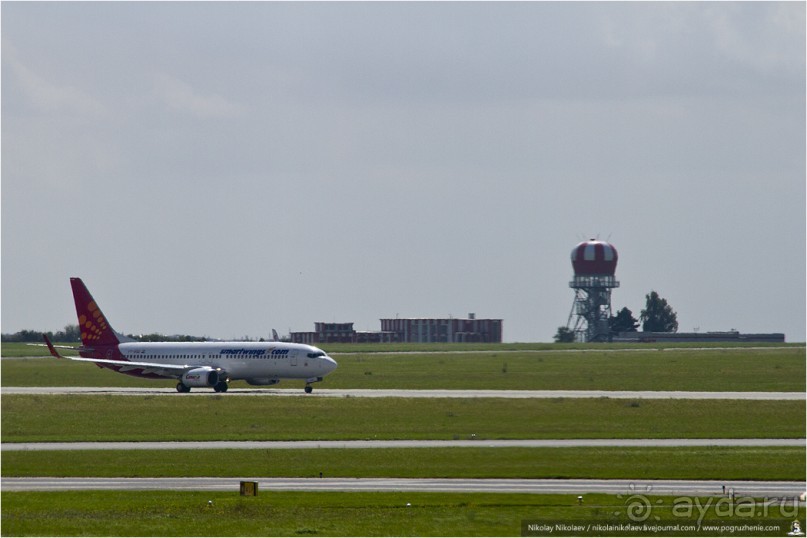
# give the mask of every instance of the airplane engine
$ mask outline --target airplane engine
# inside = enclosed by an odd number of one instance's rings
[[[263,386],[272,385],[276,384],[280,382],[280,380],[276,378],[247,378],[246,381],[249,384],[255,386]]]
[[[184,373],[181,378],[181,382],[188,387],[212,387],[218,384],[220,379],[218,371],[209,367],[203,367],[190,370]]]

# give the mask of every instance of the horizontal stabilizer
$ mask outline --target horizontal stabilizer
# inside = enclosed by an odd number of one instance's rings
[[[59,354],[54,345],[52,344],[47,336],[43,334],[43,338],[45,342],[45,345],[48,347],[50,354],[56,358],[68,358]]]

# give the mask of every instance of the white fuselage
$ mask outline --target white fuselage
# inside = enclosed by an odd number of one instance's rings
[[[333,371],[337,366],[336,362],[320,349],[310,345],[279,342],[184,342],[176,343],[160,342],[154,343],[138,342],[120,343],[117,348],[126,360],[142,363],[148,362],[199,367],[207,366],[222,370],[230,380],[252,380],[259,384],[269,384],[270,380],[289,379],[309,379],[321,377]]]

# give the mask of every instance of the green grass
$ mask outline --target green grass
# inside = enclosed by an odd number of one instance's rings
[[[335,356],[340,366],[319,385],[323,388],[388,389],[567,390],[672,390],[697,391],[805,391],[805,347],[706,349],[675,348],[666,352],[636,347],[629,351],[614,351],[608,347],[589,347],[589,351],[504,351],[391,354],[362,352]],[[2,360],[1,381],[3,386],[118,386],[173,387],[176,382],[145,380],[120,374],[88,364],[52,359]],[[302,387],[302,381],[284,381],[280,387]],[[231,387],[247,387],[243,382],[234,382]]]
[[[335,343],[318,345],[330,353],[336,353],[445,352],[512,351],[559,351],[582,350],[586,351],[622,349],[635,350],[708,348],[750,348],[773,347],[804,347],[805,343],[754,343],[732,342],[682,343],[650,343],[634,344],[618,343],[614,344],[584,343],[562,344],[536,342],[534,343],[424,343],[356,344]],[[47,348],[39,345],[43,342],[23,343],[15,343],[3,342],[0,346],[0,355],[7,357],[27,357],[48,356]],[[65,346],[80,346],[78,342],[54,343]]]
[[[125,441],[387,439],[469,439],[473,433],[477,439],[670,438],[800,438],[804,436],[805,408],[802,401],[555,399],[420,399],[386,398],[252,398],[210,393],[208,397],[81,395],[2,395],[2,442],[81,441]]]
[[[402,352],[431,352],[494,351],[565,351],[576,350],[591,351],[620,349],[637,350],[682,349],[705,348],[732,348],[739,347],[748,348],[771,347],[804,347],[805,343],[778,343],[712,342],[700,343],[696,342],[686,343],[566,343],[562,344],[542,342],[516,342],[514,343],[401,343],[379,344],[347,344],[341,343],[321,344],[320,347],[327,349],[329,353]]]
[[[327,378],[324,386],[331,388],[461,389],[540,390],[678,390],[701,391],[805,391],[805,357],[804,348],[751,350],[745,349],[717,350],[632,351],[622,352],[597,351],[480,353],[474,354],[378,355],[362,354],[337,357],[339,368]]]
[[[77,492],[2,492],[2,534],[8,536],[255,536],[520,536],[522,520],[606,524],[632,523],[627,514],[635,498],[628,495],[586,495],[584,504],[578,505],[576,495],[489,494],[386,492],[378,493],[280,492],[261,491],[257,497],[239,497],[237,492],[127,491],[85,491]],[[787,505],[764,508],[761,502],[746,504],[764,515],[749,518],[747,510],[702,498],[697,500],[700,506],[710,505],[703,524],[726,521],[719,510],[736,515],[727,522],[737,525],[761,522],[782,525],[772,536],[784,536],[795,518],[804,521],[804,509]],[[687,513],[681,509],[688,501],[692,506],[697,499],[648,496],[647,501],[654,517],[666,522],[689,524],[697,522],[698,511]]]
[[[176,477],[199,476],[224,477],[318,477],[320,472],[328,478],[551,478],[767,480],[805,480],[804,449],[796,447],[752,447],[636,448],[607,447],[597,448],[481,448],[401,449],[203,450],[14,451],[2,453],[2,476],[107,477]],[[217,466],[208,462],[226,462]]]

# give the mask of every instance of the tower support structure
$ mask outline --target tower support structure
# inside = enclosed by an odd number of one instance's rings
[[[610,319],[612,315],[611,300],[611,290],[620,286],[613,276],[608,275],[575,276],[568,286],[575,290],[575,297],[569,316],[567,327],[575,333],[575,340],[581,342],[604,342],[610,340]]]

